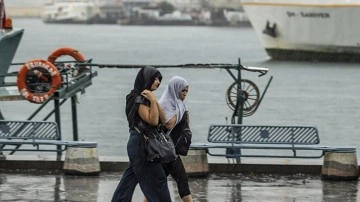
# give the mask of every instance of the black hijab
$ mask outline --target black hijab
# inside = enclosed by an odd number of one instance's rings
[[[135,104],[135,101],[136,97],[140,95],[143,90],[148,89],[146,90],[151,90],[151,87],[157,76],[161,83],[162,77],[162,76],[160,72],[154,67],[148,66],[146,66],[141,68],[137,75],[134,83],[134,87],[131,91],[126,97],[126,107],[125,111],[129,125],[129,127],[133,126],[135,118],[137,114],[139,104]]]

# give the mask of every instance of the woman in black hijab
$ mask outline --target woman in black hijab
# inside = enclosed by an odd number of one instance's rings
[[[126,97],[126,108],[125,110],[129,126],[130,137],[127,145],[127,149],[129,160],[129,164],[113,195],[112,202],[131,202],[133,193],[138,182],[141,189],[147,199],[151,202],[170,202],[171,199],[167,183],[167,178],[161,163],[149,162],[146,159],[146,155],[144,147],[144,139],[143,135],[144,131],[150,130],[158,125],[160,119],[165,121],[165,116],[160,107],[155,96],[152,91],[156,90],[159,86],[162,79],[162,75],[156,68],[147,66],[140,69],[135,80],[134,88]]]

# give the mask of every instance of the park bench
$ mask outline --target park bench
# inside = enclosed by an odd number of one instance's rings
[[[60,132],[58,126],[55,122],[39,121],[16,121],[0,120],[0,151],[8,151],[10,155],[18,151],[29,151],[52,152],[60,152],[64,151],[68,147],[97,148],[97,142],[77,141],[67,141],[61,140]]]
[[[320,140],[318,130],[315,126],[277,126],[255,125],[227,124],[225,125],[210,125],[207,139],[209,143],[192,143],[190,148],[195,149],[204,149],[210,156],[224,156],[228,158],[240,159],[240,157],[264,157],[287,158],[319,158],[324,156],[325,152],[355,152],[356,148],[353,146],[324,146],[320,145]]]

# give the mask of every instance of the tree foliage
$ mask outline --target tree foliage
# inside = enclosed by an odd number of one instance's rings
[[[161,10],[162,14],[166,14],[173,13],[174,10],[176,10],[174,6],[171,4],[165,1],[162,2],[158,4],[160,5],[158,5]]]

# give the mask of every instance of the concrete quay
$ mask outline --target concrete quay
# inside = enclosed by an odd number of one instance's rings
[[[284,159],[262,158],[242,158],[240,164],[236,164],[236,163],[223,157],[208,157],[209,169],[209,173],[253,173],[276,174],[296,174],[300,173],[303,174],[320,175],[323,162],[322,158],[318,159]],[[5,160],[0,160],[0,170],[8,172],[15,171],[37,170],[38,172],[43,171],[47,172],[48,171],[61,172],[64,161],[64,156],[62,156],[60,161],[58,161],[56,156],[32,155],[7,155]],[[101,172],[116,172],[123,171],[127,168],[128,162],[128,157],[99,156]]]
[[[272,159],[244,158],[241,164],[229,164],[225,158],[215,158],[209,157],[209,176],[201,178],[190,178],[189,184],[195,201],[204,202],[250,202],[267,201],[271,202],[284,201],[307,201],[336,202],[340,201],[351,202],[360,201],[358,194],[358,181],[325,181],[321,179],[320,174],[323,159],[313,159],[309,160],[299,159]],[[110,201],[114,190],[117,185],[122,174],[127,165],[127,157],[100,157],[102,172],[97,176],[84,176],[66,175],[59,172],[63,161],[56,161],[56,157],[50,156],[25,156],[13,155],[6,156],[6,160],[0,160],[0,201],[52,201],[61,202],[65,201],[106,202]],[[173,201],[181,201],[177,193],[176,183],[169,176],[168,183]],[[138,186],[134,193],[132,201],[142,201],[142,193]]]

